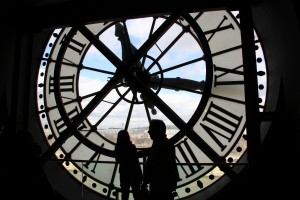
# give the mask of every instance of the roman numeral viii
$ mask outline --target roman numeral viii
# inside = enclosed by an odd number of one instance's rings
[[[219,147],[222,151],[227,147],[226,143],[229,143],[232,139],[234,135],[239,127],[242,120],[243,116],[238,116],[231,112],[211,102],[209,106],[209,108],[205,115],[203,119],[203,123],[199,123],[202,127]]]

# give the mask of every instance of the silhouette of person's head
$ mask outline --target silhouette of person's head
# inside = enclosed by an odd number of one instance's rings
[[[157,119],[152,119],[150,122],[148,133],[149,133],[151,139],[154,140],[162,138],[165,138],[166,136],[166,127],[165,123],[161,120]]]
[[[124,145],[129,144],[127,143],[131,143],[130,137],[128,131],[124,130],[120,130],[118,133],[117,142],[117,144]]]

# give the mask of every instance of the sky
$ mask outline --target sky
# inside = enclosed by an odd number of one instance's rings
[[[188,34],[184,35],[158,63],[156,63],[152,69],[151,73],[158,72],[163,69],[194,59],[202,57],[203,53],[200,47],[193,37]],[[188,92],[171,90],[162,88],[160,91],[154,90],[159,96],[162,99],[183,119],[187,122],[196,109],[201,98],[201,94],[195,94]],[[100,90],[113,75],[102,73],[96,73],[90,70],[83,70],[80,72],[79,85],[79,95],[83,96]],[[144,18],[142,19],[130,20],[126,21],[126,24],[130,38],[131,43],[138,49],[148,37],[150,30],[152,18]],[[128,102],[132,101],[132,94],[125,97],[127,101],[123,101],[110,113],[99,127],[99,129],[108,128],[123,128],[127,117],[130,104]],[[183,68],[178,69],[163,73],[164,79],[169,78],[177,78],[193,80],[199,82],[205,79],[205,62],[201,61]],[[106,70],[114,73],[115,67],[92,45],[89,49],[83,62],[85,66]],[[150,65],[180,32],[181,28],[175,25],[164,37],[160,39],[152,49],[148,53],[148,57],[145,66]],[[89,115],[89,119],[92,123],[96,123],[100,116],[102,116],[120,96],[120,94],[124,93],[128,87],[120,87],[118,92],[112,91],[96,109]],[[108,47],[122,60],[121,43],[115,35],[115,29],[113,25],[100,36],[101,41]],[[132,127],[141,127],[148,126],[145,109],[143,104],[135,104],[132,115],[130,125]],[[260,47],[256,52],[258,58],[262,58],[262,62],[257,63],[257,68],[266,71],[262,48],[258,45]],[[171,124],[165,116],[156,108],[157,114],[152,116],[152,118],[160,118],[165,120],[166,124]],[[266,81],[265,77],[258,77],[258,83],[265,85]],[[259,96],[264,100],[266,89],[259,90]],[[92,99],[90,98],[82,102],[83,108]],[[138,93],[138,101],[142,102],[139,91]],[[158,20],[157,25],[163,22]],[[55,39],[52,36],[50,43]],[[45,52],[50,51],[49,47]],[[41,71],[44,69],[41,65]],[[57,28],[56,32],[60,32]]]

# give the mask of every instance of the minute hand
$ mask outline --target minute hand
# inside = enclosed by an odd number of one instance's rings
[[[115,36],[119,38],[117,39],[120,41],[122,49],[122,59],[123,61],[134,54],[135,53],[137,49],[133,46],[128,35],[128,33],[126,33],[126,31],[124,27],[121,23],[117,23],[116,25],[115,23]],[[137,67],[141,67],[142,69],[142,65],[140,61],[139,61],[136,66]]]

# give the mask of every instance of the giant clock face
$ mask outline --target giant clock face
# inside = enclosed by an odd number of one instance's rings
[[[180,15],[175,14],[118,21],[107,21],[99,23],[66,27],[54,31],[47,44],[42,60],[38,77],[37,97],[39,116],[44,135],[49,147],[43,156],[48,157],[53,155],[62,161],[61,165],[74,179],[105,199],[120,199],[120,188],[118,168],[114,155],[114,149],[118,130],[128,129],[132,142],[137,146],[142,168],[152,142],[147,132],[150,119],[158,118],[164,120],[167,126],[167,135],[176,147],[176,161],[180,176],[174,199],[198,197],[207,198],[220,189],[241,170],[247,150],[244,81],[241,36],[238,20],[229,12],[221,10],[216,11],[188,13]],[[265,79],[261,83],[259,88],[265,92]]]

